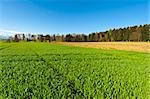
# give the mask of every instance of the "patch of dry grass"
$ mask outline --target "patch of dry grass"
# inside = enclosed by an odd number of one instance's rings
[[[66,45],[77,46],[89,48],[93,48],[108,49],[123,50],[131,51],[144,52],[149,52],[150,54],[150,42],[57,42],[57,43]]]

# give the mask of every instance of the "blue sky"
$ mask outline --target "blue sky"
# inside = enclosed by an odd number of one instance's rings
[[[2,31],[27,32],[35,33],[54,34],[81,33],[88,33],[109,30],[107,29],[114,28],[125,27],[135,25],[145,24],[149,23],[148,18],[148,14],[149,4],[148,0],[0,0],[0,30]]]

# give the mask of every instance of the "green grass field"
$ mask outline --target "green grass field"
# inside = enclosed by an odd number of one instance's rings
[[[146,53],[124,51],[110,50],[106,50],[90,48],[84,48],[69,46],[62,45],[58,44],[40,43],[0,43],[0,97],[6,99],[4,98],[12,99],[10,98],[17,99],[61,99],[71,98],[78,99],[87,99],[91,98],[98,99],[149,99],[150,91],[150,75],[150,56]]]

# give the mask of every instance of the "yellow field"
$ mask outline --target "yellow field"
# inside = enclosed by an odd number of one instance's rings
[[[131,51],[144,52],[149,52],[150,54],[150,42],[57,42],[57,43],[66,45],[77,46],[89,48],[93,48],[108,49],[123,50]]]

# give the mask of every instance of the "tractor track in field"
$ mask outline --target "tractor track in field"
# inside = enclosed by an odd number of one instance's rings
[[[12,46],[5,46],[1,48],[0,47],[0,51],[8,48]]]
[[[68,82],[66,85],[67,87],[71,92],[71,96],[67,96],[66,98],[70,97],[74,99],[77,95],[78,96],[82,99],[88,99],[88,96],[84,95],[84,93],[79,89],[75,87],[75,82],[73,80],[69,80],[66,78],[68,77],[64,76],[64,74],[60,72],[57,68],[55,68],[47,61],[35,51],[31,48],[29,47],[32,52],[35,53],[36,56],[39,57],[40,60],[44,62],[46,66],[48,66],[56,73],[57,73],[58,78],[55,79],[62,80],[68,80]],[[90,98],[92,98],[91,96]]]

